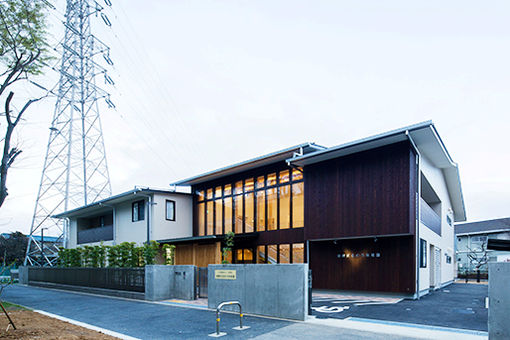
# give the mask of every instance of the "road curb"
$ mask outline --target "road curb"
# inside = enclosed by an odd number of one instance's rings
[[[130,340],[140,340],[140,339],[123,334],[113,331],[92,325],[82,322],[64,317],[54,314],[50,313],[40,310],[33,310],[33,311],[46,316],[53,318],[79,326],[85,328],[102,333],[108,335],[121,339]]]

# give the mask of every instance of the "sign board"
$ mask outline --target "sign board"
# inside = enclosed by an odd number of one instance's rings
[[[215,279],[232,280],[236,280],[236,270],[215,270]]]

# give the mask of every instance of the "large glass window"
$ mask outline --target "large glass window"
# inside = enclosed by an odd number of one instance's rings
[[[279,225],[280,229],[286,229],[290,228],[290,185],[287,185],[279,187]]]
[[[214,213],[213,209],[214,209],[213,205],[213,201],[208,201],[207,204],[207,209],[206,214],[207,212],[207,219],[206,217],[207,223],[207,235],[213,235],[214,233]]]
[[[235,254],[236,254],[235,259],[236,259],[235,263],[252,263],[254,262],[254,258],[252,249],[244,248],[246,249],[236,249]]]
[[[304,263],[304,244],[302,243],[292,244],[292,263]]]
[[[254,191],[254,179],[252,178],[250,178],[245,180],[244,188],[244,192]]]
[[[258,178],[257,176],[256,187],[258,189],[263,188],[265,183],[265,179],[264,176],[259,176]]]
[[[235,234],[239,234],[243,233],[243,196],[241,195],[237,195],[239,196],[235,196]]]
[[[249,233],[254,231],[254,223],[255,225],[254,216],[254,194],[255,193],[251,192],[245,194],[245,203],[244,201],[245,207],[245,233]]]
[[[224,230],[225,234],[226,234],[232,231],[232,197],[226,197],[224,200]]]
[[[197,201],[201,202],[202,201],[204,200],[204,191],[202,190],[200,190],[196,192],[197,197]]]
[[[278,246],[276,245],[267,245],[267,259],[268,263],[274,264],[278,263]]]
[[[215,235],[219,235],[223,234],[223,206],[222,201],[221,199],[217,199],[216,201],[215,199]]]
[[[237,234],[258,231],[269,231],[292,228],[302,228],[304,224],[304,192],[303,173],[296,169],[285,169],[267,174],[260,174],[247,178],[209,187],[195,188],[197,211],[204,213],[197,218],[199,235],[219,235],[233,231]],[[136,217],[140,215],[137,210]]]
[[[239,194],[243,192],[243,182],[241,181],[239,181],[235,183],[234,195],[235,194]]]
[[[265,231],[265,193],[264,189],[256,192],[256,207],[257,227],[257,231]]]
[[[277,193],[276,188],[271,188],[273,189],[268,189],[266,193],[267,197],[267,230],[276,230],[277,228]]]
[[[300,182],[292,185],[292,228],[300,228],[304,227],[304,182]]]
[[[280,244],[279,247],[279,263],[290,263],[290,245],[288,244]]]
[[[199,236],[204,236],[205,234],[205,203],[201,202],[203,203],[198,204],[197,215],[198,213],[197,223],[198,221],[198,230]]]
[[[267,263],[267,253],[264,245],[262,245],[257,247],[257,259],[256,263]]]
[[[303,179],[303,175],[302,170],[301,168],[297,169],[293,169],[292,172],[292,180],[295,181],[301,180]]]
[[[215,198],[221,198],[222,196],[222,188],[223,187],[219,186],[215,188]]]
[[[268,175],[267,174],[267,179],[266,184],[267,186],[271,186],[276,185],[276,173],[272,173]]]
[[[283,170],[285,171],[280,171],[279,176],[279,183],[285,183],[289,182],[290,179],[289,174],[289,170]]]

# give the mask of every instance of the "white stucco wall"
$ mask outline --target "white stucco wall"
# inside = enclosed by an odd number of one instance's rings
[[[447,213],[453,221],[452,207],[445,180],[442,170],[434,166],[426,157],[422,156],[420,164],[421,171],[431,185],[441,202],[441,237],[437,234],[421,223],[420,222],[419,237],[427,241],[427,268],[419,268],[419,290],[421,291],[430,288],[430,275],[431,261],[430,244],[441,249],[441,283],[446,283],[454,279],[454,242],[455,238],[454,231],[454,227],[447,224]],[[451,263],[446,263],[446,258],[445,253],[452,257]]]
[[[145,213],[145,219],[140,221],[132,222],[132,203],[137,201],[147,199],[142,196],[138,196],[127,202],[121,203],[116,205],[114,240],[115,244],[119,244],[123,242],[134,242],[138,244],[143,244],[147,239],[147,210]]]
[[[192,199],[191,195],[178,194],[174,193],[153,193],[151,195],[153,202],[151,209],[150,223],[151,223],[150,240],[161,240],[175,238],[188,237],[192,237]],[[147,241],[147,222],[148,214],[146,205],[145,216],[144,220],[132,222],[132,203],[141,200],[147,201],[148,197],[136,194],[129,198],[129,200],[115,205],[114,241],[104,241],[103,245],[112,245],[124,242],[134,242],[140,245]],[[78,246],[77,241],[77,218],[72,218],[70,222],[68,247],[73,248]],[[175,221],[166,220],[166,200],[171,200],[175,202]],[[97,245],[101,242],[93,242],[86,245]],[[94,214],[89,212],[89,216]]]
[[[68,232],[69,232],[67,248],[75,248],[77,245],[77,226],[76,219],[71,219],[70,221],[69,228]]]
[[[151,235],[151,240],[161,240],[174,238],[189,237],[193,236],[192,233],[192,198],[190,195],[174,194],[167,194],[155,193],[153,198],[155,205],[153,205],[153,215]],[[175,221],[170,221],[166,219],[166,200],[171,200],[175,202]]]

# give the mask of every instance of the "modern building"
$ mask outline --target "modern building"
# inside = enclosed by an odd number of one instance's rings
[[[135,242],[139,244],[151,240],[190,236],[192,232],[192,195],[185,193],[174,192],[169,190],[159,190],[147,188],[135,188],[135,189],[88,205],[55,215],[54,217],[65,219],[66,248],[74,248],[81,245],[96,245],[102,242],[106,245],[112,245],[124,242]]]
[[[191,195],[162,191],[134,191],[58,215],[69,219],[69,247],[100,240],[96,232],[107,233],[112,242],[153,240],[176,245],[175,264],[193,264],[199,267],[221,262],[226,235],[234,232],[234,248],[228,259],[234,263],[309,263],[315,288],[359,291],[392,292],[415,297],[452,282],[454,278],[454,222],[465,221],[466,217],[458,169],[445,147],[433,124],[429,121],[333,147],[327,148],[311,143],[305,143],[173,183],[174,186],[186,186]],[[173,208],[177,220],[170,223],[166,218],[168,200],[176,202]],[[141,216],[143,202],[149,211],[146,222],[136,221],[135,216]]]
[[[510,218],[497,219],[458,224],[455,224],[457,270],[460,277],[466,274],[474,274],[478,265],[480,270],[484,275],[488,270],[487,262],[510,262],[510,251],[491,250],[487,248],[488,239],[506,240],[510,240]]]
[[[176,245],[176,263],[204,266],[213,259],[218,259],[225,234],[231,231],[235,233],[233,263],[309,263],[312,272],[314,288],[365,291],[393,292],[415,296],[449,283],[454,280],[454,222],[465,221],[466,217],[458,169],[445,147],[432,122],[425,122],[334,147],[326,148],[310,143],[303,144],[210,172],[173,183],[179,186],[190,186],[193,194],[193,238],[158,240]]]

